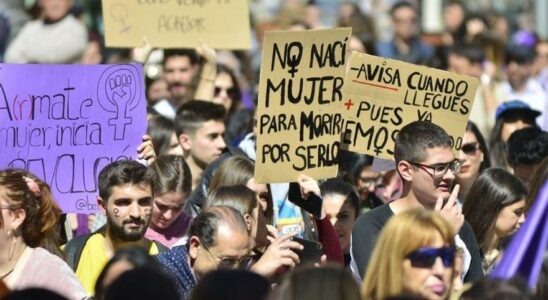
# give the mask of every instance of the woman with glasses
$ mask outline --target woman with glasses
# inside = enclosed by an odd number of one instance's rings
[[[31,175],[24,171],[12,170],[0,171],[0,278],[10,290],[30,288],[34,287],[52,290],[70,299],[81,299],[86,297],[86,292],[74,273],[66,263],[59,256],[52,254],[53,250],[46,250],[56,245],[58,236],[57,228],[59,216],[59,209],[52,197],[48,186]]]
[[[525,211],[527,190],[525,185],[519,178],[500,168],[492,168],[486,170],[477,180],[472,186],[463,205],[463,213],[465,218],[472,227],[478,243],[480,251],[484,273],[489,273],[501,256],[502,252],[502,241],[517,231],[525,220]]]
[[[474,182],[484,170],[490,167],[490,158],[486,143],[478,128],[474,123],[469,121],[464,134],[462,144],[456,157],[463,162],[460,170],[456,175],[455,183],[459,184],[460,188],[458,198],[460,202],[463,202],[471,187]]]
[[[435,212],[422,209],[413,209],[401,213],[391,218],[382,231],[378,239],[369,264],[362,288],[363,299],[384,299],[388,297],[400,295],[409,295],[431,300],[440,299],[448,299],[451,292],[451,286],[454,274],[455,245],[453,228],[442,216]]]

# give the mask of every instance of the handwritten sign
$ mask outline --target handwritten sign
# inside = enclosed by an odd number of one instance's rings
[[[343,100],[342,93],[346,47],[351,29],[343,29],[306,31],[267,32],[263,46],[258,105],[258,119],[257,158],[255,168],[255,180],[264,183],[296,181],[299,174],[303,173],[316,179],[335,177],[337,173],[336,160],[343,120],[341,114],[337,110]]]
[[[247,49],[251,48],[248,1],[216,0],[136,0],[132,1],[104,0],[102,2],[105,29],[106,45],[110,47],[138,47],[143,45],[144,37],[153,47],[162,48],[194,48],[202,41],[211,47],[219,49]]]
[[[350,60],[350,66],[346,75],[343,91],[344,103],[340,104],[344,112],[345,123],[341,143],[341,148],[386,159],[393,160],[394,141],[400,128],[413,121],[420,120],[433,122],[446,130],[451,137],[454,149],[459,150],[478,84],[478,80],[474,78],[426,67],[354,52]]]
[[[146,131],[146,103],[144,94],[142,69],[140,65],[101,65],[89,66],[67,65],[20,65],[0,64],[0,169],[13,168],[27,169],[50,185],[54,196],[64,212],[87,212],[97,210],[96,199],[98,194],[97,177],[102,168],[113,161],[136,158],[136,149],[141,142],[141,137]]]

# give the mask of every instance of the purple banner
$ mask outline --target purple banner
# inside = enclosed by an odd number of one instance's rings
[[[20,168],[29,170],[49,184],[56,200],[64,211],[83,213],[97,210],[96,198],[98,194],[97,177],[101,169],[112,161],[137,158],[136,150],[147,128],[146,103],[144,92],[142,69],[141,65],[28,65],[0,64],[0,169],[13,168]]]

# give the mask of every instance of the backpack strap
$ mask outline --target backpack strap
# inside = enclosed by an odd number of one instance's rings
[[[64,246],[65,259],[67,263],[72,269],[75,273],[76,272],[81,255],[86,244],[90,237],[95,234],[103,232],[106,230],[106,226],[102,226],[102,227],[91,233],[73,238]]]

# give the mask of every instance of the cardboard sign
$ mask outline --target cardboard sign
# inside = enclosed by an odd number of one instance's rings
[[[452,138],[452,144],[455,150],[461,149],[462,140],[479,81],[474,78],[426,67],[354,52],[351,57],[350,66],[346,75],[343,91],[344,103],[341,103],[346,121],[341,142],[341,147],[350,151],[367,154],[385,159],[393,160],[394,142],[399,129],[407,124],[417,120],[430,121],[444,128]]]
[[[235,1],[225,0],[138,0],[132,1],[102,0],[103,15],[104,19],[106,44],[109,47],[141,47],[145,38],[151,46],[159,48],[195,48],[201,41],[213,48],[220,49],[249,49],[251,45],[251,34],[250,30],[248,1],[242,0]]]
[[[301,172],[316,179],[335,177],[337,173],[336,159],[339,147],[342,119],[341,113],[337,111],[343,101],[342,92],[347,41],[351,32],[350,27],[341,29],[306,31],[267,32],[263,46],[257,119],[258,134],[257,141],[257,157],[255,167],[255,180],[262,183],[287,182],[295,181]]]
[[[113,161],[133,158],[137,156],[136,148],[140,145],[142,136],[147,130],[146,103],[144,93],[142,69],[140,65],[20,65],[0,64],[0,169],[12,168],[27,169],[50,185],[55,198],[64,212],[76,212],[83,213],[97,210],[96,198],[98,194],[97,177],[102,168]]]

